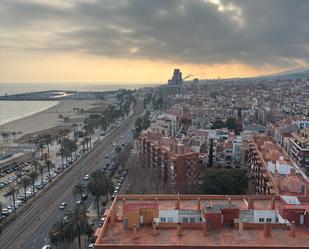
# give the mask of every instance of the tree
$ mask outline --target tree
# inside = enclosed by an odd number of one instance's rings
[[[100,199],[102,196],[106,196],[108,199],[108,194],[113,192],[114,188],[113,184],[110,178],[106,176],[103,172],[99,171],[94,171],[90,176],[90,181],[88,184],[88,188],[90,192],[95,198],[96,206],[97,206],[97,210],[98,218],[100,215],[100,206],[99,208]]]
[[[51,162],[53,161],[47,160],[45,161],[45,165],[48,171],[48,176],[50,181],[51,179],[51,173],[50,172],[52,167],[54,167],[54,164]]]
[[[14,131],[11,133],[13,137],[14,142],[16,137],[17,132]]]
[[[213,140],[211,137],[210,142],[210,146],[208,160],[208,167],[213,167],[213,159],[214,161],[213,154]]]
[[[35,182],[38,176],[38,175],[37,171],[31,171],[28,175],[31,180],[31,182],[33,190],[33,194],[35,195]]]
[[[15,211],[16,206],[15,208],[16,194],[17,190],[13,183],[10,183],[8,187],[7,191],[12,197],[13,201],[12,205],[13,203],[13,211]]]
[[[80,195],[81,198],[82,196],[85,192],[86,190],[85,186],[81,183],[77,183],[79,184],[74,185],[73,190],[73,194],[74,196],[79,195]]]
[[[221,195],[234,194],[236,195],[245,194],[246,190],[248,186],[248,181],[247,176],[244,170],[235,169],[215,168],[206,169],[204,173],[203,180],[203,186],[204,194],[214,194]]]
[[[67,226],[66,222],[61,221],[57,221],[59,222],[54,223],[49,233],[49,237],[52,244],[56,246],[65,245],[65,248],[67,248],[67,244],[73,242],[74,237],[70,236],[70,235],[68,232]]]
[[[23,188],[24,192],[24,198],[26,202],[27,198],[26,192],[29,185],[30,187],[31,182],[31,178],[28,176],[26,176],[22,178],[21,179],[19,183],[22,188]]]
[[[52,135],[50,134],[45,134],[43,137],[45,145],[47,146],[48,151],[48,155],[50,155],[50,145],[52,141]]]
[[[120,146],[116,146],[115,149],[115,151],[118,155],[121,151],[121,147]]]
[[[45,165],[41,164],[39,164],[38,169],[39,172],[41,177],[41,183],[42,187],[44,182],[43,181],[43,175],[45,167]]]
[[[236,123],[236,119],[232,117],[228,117],[230,118],[227,118],[226,123],[227,128],[230,130],[232,130],[236,132],[236,128],[237,124]]]
[[[78,241],[79,249],[81,249],[81,237],[84,235],[91,236],[93,233],[93,229],[91,229],[91,225],[89,225],[88,220],[85,209],[81,209],[77,206],[75,206],[73,210],[68,212],[67,217],[68,215],[67,232],[70,236],[74,238],[78,238]]]

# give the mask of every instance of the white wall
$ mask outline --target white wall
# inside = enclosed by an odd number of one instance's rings
[[[277,217],[276,210],[254,210],[254,214],[253,221],[255,223],[265,223],[267,222],[267,218],[271,218],[271,223],[277,223]],[[264,222],[260,222],[260,218],[264,218]]]
[[[165,221],[168,222],[168,218],[171,217],[173,219],[173,223],[178,223],[179,221],[179,210],[159,210],[159,221],[160,223],[160,218],[163,217],[167,220]]]

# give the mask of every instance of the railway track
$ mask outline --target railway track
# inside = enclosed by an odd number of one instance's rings
[[[72,192],[72,189],[75,184],[80,181],[81,177],[86,173],[92,170],[96,165],[96,163],[100,157],[103,157],[104,153],[113,146],[111,140],[118,138],[120,131],[132,127],[136,118],[142,113],[142,105],[140,102],[135,110],[136,111],[118,127],[105,137],[98,145],[77,161],[57,178],[51,187],[44,189],[40,197],[31,205],[25,205],[22,209],[29,209],[22,213],[19,217],[5,228],[3,232],[0,236],[0,249],[19,249],[28,241],[36,230],[45,222],[52,212],[53,210],[57,209],[59,204],[66,196]]]

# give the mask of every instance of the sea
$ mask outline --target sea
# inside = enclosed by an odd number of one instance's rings
[[[144,87],[153,87],[159,84],[127,84],[123,83],[119,84],[103,83],[102,84],[96,83],[0,83],[0,96],[7,94],[14,94],[34,92],[40,91],[55,90],[66,90],[89,91],[108,91],[120,89],[136,89]],[[59,103],[58,101],[0,101],[0,125],[8,123],[15,120],[26,117],[45,110]]]

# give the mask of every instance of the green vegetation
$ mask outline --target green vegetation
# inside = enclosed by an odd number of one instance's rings
[[[219,119],[215,120],[215,121],[211,127],[211,129],[215,129],[228,128],[229,130],[233,130],[236,134],[239,134],[240,131],[238,126],[237,123],[237,119],[233,117],[228,117],[230,118],[227,118],[226,122],[223,121]]]
[[[135,128],[133,136],[135,140],[138,137],[141,131],[147,129],[150,125],[151,123],[149,119],[150,113],[148,110],[143,117],[138,117],[135,122]]]
[[[233,194],[237,195],[241,194],[245,194],[248,186],[248,179],[246,174],[244,170],[235,169],[215,168],[210,168],[205,170],[204,174],[203,183],[203,194],[216,194],[220,195]]]
[[[89,237],[93,235],[94,231],[93,225],[89,224],[88,218],[85,209],[80,209],[77,205],[73,210],[67,213],[67,220],[59,221],[53,224],[53,226],[49,234],[49,237],[52,244],[56,246],[64,246],[64,248],[68,248],[71,243],[76,239],[78,240],[78,248],[81,249],[81,236],[87,236]]]
[[[107,203],[109,194],[112,194],[114,190],[114,185],[111,179],[112,178],[107,177],[103,172],[99,171],[94,171],[90,176],[90,182],[89,182],[87,187],[90,192],[95,198],[96,206],[97,206],[97,210],[98,218],[100,215],[100,208],[99,206],[101,197],[105,196],[105,200]]]

